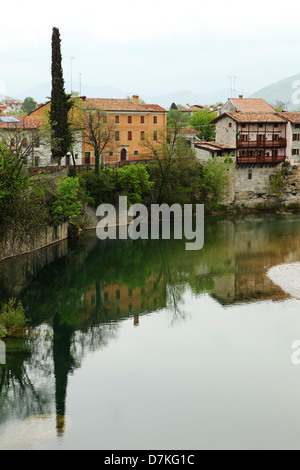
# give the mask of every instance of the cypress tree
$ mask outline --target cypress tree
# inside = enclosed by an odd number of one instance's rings
[[[50,114],[51,138],[51,151],[53,160],[60,163],[61,159],[68,153],[71,143],[71,133],[68,120],[68,114],[72,104],[70,95],[66,94],[64,84],[62,67],[61,44],[60,34],[58,28],[53,28],[52,39],[52,81],[51,104]]]

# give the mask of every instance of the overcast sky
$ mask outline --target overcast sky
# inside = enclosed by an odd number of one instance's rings
[[[46,3],[39,0],[16,0],[1,5],[0,76],[1,87],[6,89],[6,94],[17,97],[19,93],[50,80],[51,52],[51,38],[53,26],[58,27],[61,34],[64,72],[66,81],[70,81],[71,71],[71,60],[66,57],[74,57],[72,71],[73,89],[79,89],[79,74],[82,73],[82,90],[85,85],[108,85],[143,95],[154,95],[183,90],[190,90],[196,93],[205,93],[224,88],[230,89],[229,75],[235,75],[237,92],[251,93],[264,86],[300,72],[300,31],[299,24],[300,0],[291,0],[282,4],[269,0],[253,0],[247,3],[236,0],[190,0],[186,3],[181,0],[151,0],[147,3],[135,0],[96,0],[54,0]]]

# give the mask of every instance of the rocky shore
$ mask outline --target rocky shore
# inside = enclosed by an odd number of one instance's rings
[[[290,295],[295,298],[300,299],[300,263],[293,263],[291,264],[285,264],[272,267],[267,273],[267,276],[271,279],[273,283],[277,285],[283,290]]]

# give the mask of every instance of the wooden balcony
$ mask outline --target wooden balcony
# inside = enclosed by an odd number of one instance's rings
[[[260,156],[262,157],[254,156],[249,156],[245,155],[247,156],[237,156],[236,160],[237,164],[264,163],[282,163],[286,160],[286,156]]]
[[[237,148],[275,148],[286,147],[287,145],[287,139],[270,140],[262,139],[263,140],[245,141],[237,140]]]

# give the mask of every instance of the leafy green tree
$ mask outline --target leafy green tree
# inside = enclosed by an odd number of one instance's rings
[[[26,97],[24,101],[21,108],[22,110],[25,114],[29,114],[33,112],[36,109],[37,103],[32,97]]]
[[[70,125],[68,119],[68,113],[72,106],[72,101],[70,95],[66,94],[64,84],[62,67],[61,44],[60,34],[58,28],[53,28],[52,41],[52,82],[51,103],[51,107],[49,116],[51,129],[51,146],[52,158],[59,163],[64,156],[68,153],[71,145],[71,136]]]
[[[7,225],[9,220],[13,215],[15,205],[29,185],[29,181],[23,167],[23,161],[21,157],[13,153],[7,149],[5,144],[0,143],[0,226]]]
[[[175,109],[172,109],[168,112],[167,117],[167,123],[169,127],[170,125],[172,129],[176,125],[177,125],[181,128],[187,128],[189,124],[189,118],[188,114],[184,113],[179,110]]]
[[[145,166],[141,164],[122,167],[118,172],[118,183],[119,183],[122,195],[127,196],[128,200],[128,205],[130,205],[143,202],[143,198],[149,194],[154,184],[149,178],[149,174]]]
[[[52,211],[53,215],[53,221],[56,226],[64,222],[69,221],[77,227],[80,227],[82,220],[82,215],[84,204],[90,201],[86,194],[81,188],[78,177],[68,177],[59,181],[56,193],[54,195],[54,199]]]
[[[201,165],[199,169],[199,180],[200,200],[205,206],[206,211],[212,211],[216,209],[218,205],[222,203],[227,188],[229,184],[229,171],[233,164],[226,163],[226,158],[214,158]]]
[[[194,112],[190,118],[189,123],[192,128],[199,131],[198,137],[202,140],[209,141],[215,141],[215,125],[211,124],[211,121],[217,117],[217,114],[206,109]]]

